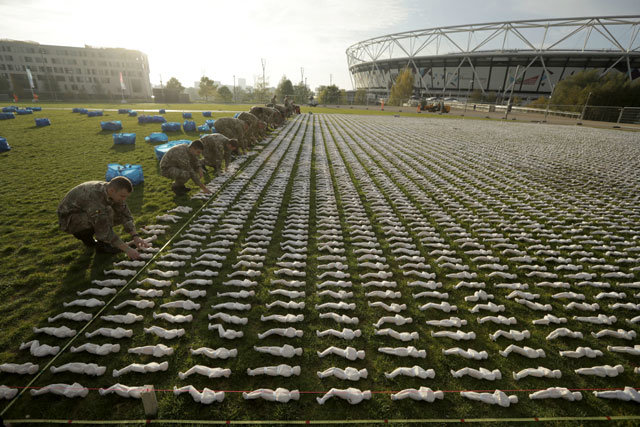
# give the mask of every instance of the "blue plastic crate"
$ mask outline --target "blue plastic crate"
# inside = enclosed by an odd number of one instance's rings
[[[136,133],[114,133],[113,136],[113,143],[117,145],[128,145],[135,144],[136,137]]]
[[[42,111],[42,107],[31,107],[29,108],[33,111]]]
[[[165,132],[180,132],[181,130],[181,124],[177,122],[167,122],[162,124],[162,131]]]
[[[10,151],[11,149],[5,137],[0,137],[0,153],[3,152]]]
[[[136,165],[128,164],[122,165],[115,163],[109,163],[107,169],[107,171],[105,175],[105,179],[107,182],[114,178],[118,176],[123,176],[128,178],[134,186],[144,182],[143,170],[141,165]]]
[[[212,115],[211,111],[203,111],[202,114],[204,117],[211,117],[211,113]]]
[[[183,118],[188,119],[192,118],[192,113],[188,112],[183,112],[182,115]]]
[[[15,116],[13,112],[4,112],[0,113],[0,120],[15,119]]]
[[[127,109],[118,109],[118,114],[129,114],[127,113],[131,110]]]
[[[213,127],[215,122],[215,120],[213,119],[207,119],[206,121],[205,119],[205,124],[209,126],[209,127]]]
[[[196,131],[196,125],[195,121],[187,120],[183,122],[183,128],[185,132],[192,132]]]
[[[101,111],[88,111],[87,113],[87,117],[94,117],[103,116],[103,112]]]
[[[100,121],[101,129],[104,131],[113,131],[122,130],[122,125],[121,121],[102,121],[101,123]]]
[[[128,114],[131,117],[136,117],[138,115],[137,111],[129,111]]]
[[[24,109],[18,109],[17,112],[18,115],[24,115],[33,114],[33,112],[32,110]]]
[[[38,127],[50,126],[51,124],[50,120],[47,118],[35,118],[35,125]]]
[[[168,121],[162,116],[153,115],[152,118],[151,122],[156,123],[165,123]]]
[[[154,132],[149,135],[149,136],[145,137],[145,141],[148,142],[153,143],[164,142],[168,142],[168,137],[165,133],[159,132]]]
[[[160,161],[166,152],[171,148],[177,145],[185,144],[189,144],[192,142],[189,140],[177,140],[175,141],[171,141],[165,144],[159,145],[154,148],[156,156],[158,161]]]
[[[2,112],[12,112],[14,113],[18,111],[18,108],[15,106],[6,106],[2,108]]]
[[[208,132],[210,131],[210,127],[208,125],[204,124],[202,125],[197,127],[197,131],[200,132]]]

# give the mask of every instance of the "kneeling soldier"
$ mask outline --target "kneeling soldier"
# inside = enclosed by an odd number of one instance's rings
[[[201,188],[204,193],[210,193],[210,191],[201,181],[203,175],[198,158],[203,153],[203,143],[199,140],[194,140],[188,145],[183,144],[174,146],[165,153],[160,162],[161,175],[173,180],[172,189],[176,195],[186,194],[190,189],[183,185],[190,179]]]
[[[117,176],[109,182],[91,181],[78,185],[68,192],[61,202],[57,210],[60,229],[72,235],[83,242],[87,247],[95,247],[98,252],[109,253],[116,253],[123,251],[132,259],[138,259],[140,255],[137,250],[126,245],[113,230],[114,225],[122,224],[125,230],[130,233],[137,248],[149,247],[147,243],[139,237],[136,231],[131,213],[125,201],[134,189],[130,181],[127,177]],[[94,233],[98,241],[94,240]]]
[[[207,135],[201,138],[204,147],[203,154],[204,159],[203,164],[214,168],[216,173],[219,174],[222,172],[221,167],[223,158],[224,159],[225,165],[224,171],[226,172],[231,161],[231,153],[237,151],[239,144],[236,139],[230,139],[221,134],[215,134]]]

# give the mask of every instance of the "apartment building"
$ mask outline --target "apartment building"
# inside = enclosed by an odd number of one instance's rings
[[[0,39],[0,79],[4,78],[9,84],[9,93],[15,93],[22,99],[30,99],[32,90],[28,75],[31,74],[35,93],[42,99],[67,99],[71,98],[98,99],[117,99],[123,96],[127,99],[151,100],[152,90],[149,78],[149,67],[147,55],[139,51],[120,48],[99,48],[88,46],[82,48],[76,47],[39,44],[35,42]]]

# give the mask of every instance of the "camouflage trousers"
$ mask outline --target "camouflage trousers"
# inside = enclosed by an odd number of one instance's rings
[[[179,187],[183,185],[191,179],[190,173],[182,169],[175,167],[169,167],[167,168],[161,169],[161,175],[165,177],[169,178],[175,181],[175,185]]]
[[[62,231],[72,234],[79,233],[88,230],[93,230],[97,227],[96,218],[91,216],[85,212],[76,212],[60,216],[59,217],[59,226]],[[108,224],[112,227],[116,225],[120,225],[125,223],[127,219],[120,215],[116,214],[113,210],[109,208],[109,216],[111,224]]]

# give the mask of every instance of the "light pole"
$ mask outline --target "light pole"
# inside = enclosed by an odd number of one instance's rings
[[[233,102],[236,103],[236,77],[234,74],[233,77],[234,82],[233,89]]]

